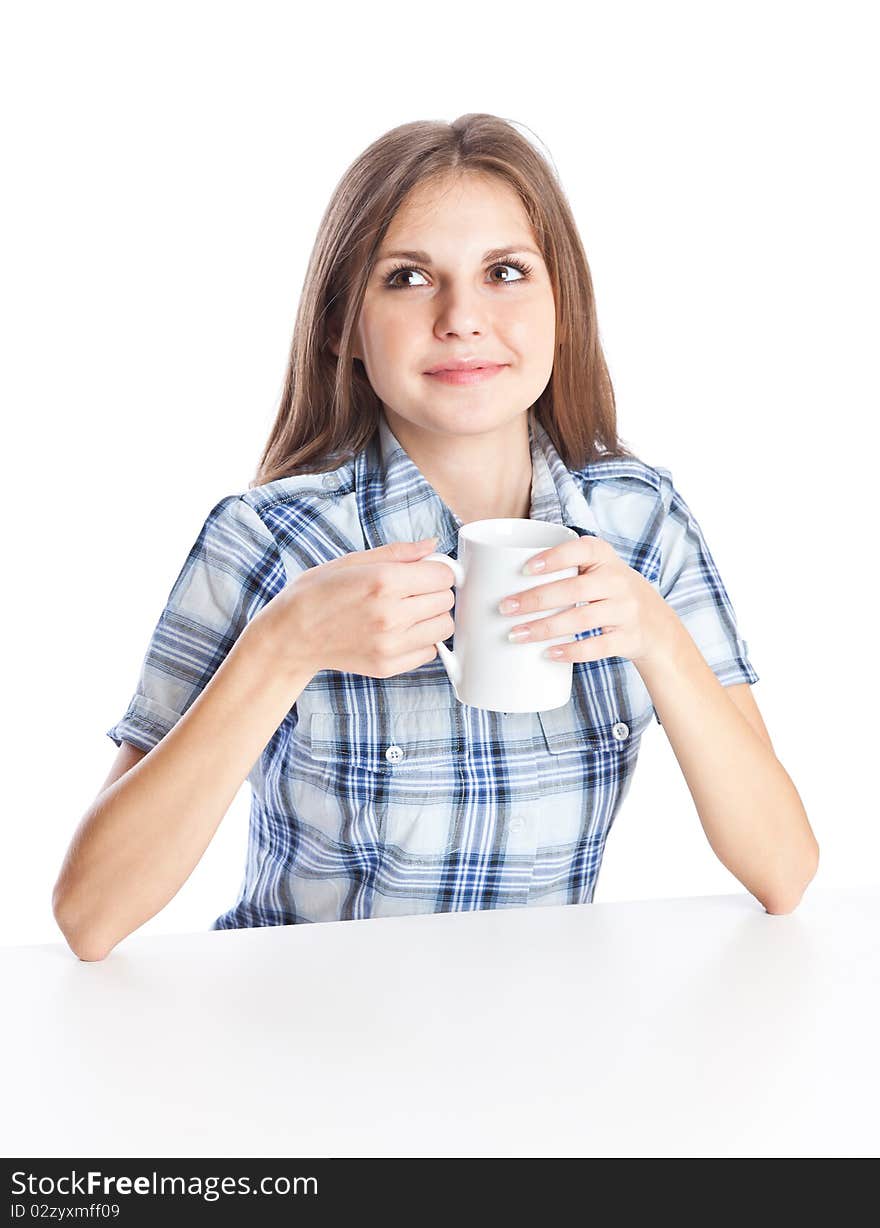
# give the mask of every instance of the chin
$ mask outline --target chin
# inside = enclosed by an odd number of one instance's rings
[[[431,421],[437,423],[437,429],[451,431],[457,434],[480,433],[501,429],[508,426],[527,413],[528,405],[522,409],[512,410],[508,402],[501,405],[477,404],[448,407],[440,414],[434,413],[430,414]]]

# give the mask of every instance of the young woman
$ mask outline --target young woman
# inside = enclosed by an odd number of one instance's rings
[[[614,394],[599,342],[590,272],[570,209],[549,164],[513,124],[476,113],[453,122],[405,123],[373,143],[342,177],[323,219],[301,297],[282,401],[255,479],[245,493],[227,495],[211,509],[166,600],[125,715],[107,732],[120,749],[112,771],[74,837],[55,887],[54,913],[72,949],[83,959],[99,959],[168,903],[194,869],[245,778],[252,790],[249,850],[239,900],[212,925],[218,929],[442,911],[591,902],[609,831],[631,782],[642,734],[654,716],[670,739],[715,854],[771,912],[792,909],[815,871],[819,850],[796,789],[775,755],[749,686],[757,680],[725,589],[698,524],[665,469],[645,464],[617,439]],[[573,663],[572,698],[564,709],[501,714],[458,703],[435,647],[454,632],[453,575],[431,552],[456,555],[458,528],[472,520],[527,517],[570,525],[579,536],[543,553],[547,572],[578,565],[579,575],[519,593],[510,619],[544,608],[572,607],[527,626],[532,640],[569,636],[559,655]]]

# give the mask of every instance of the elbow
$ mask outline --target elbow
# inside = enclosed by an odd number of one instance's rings
[[[52,909],[55,920],[68,946],[74,955],[83,962],[97,962],[105,959],[113,948],[113,944],[98,941],[95,935],[76,923],[71,915],[63,894],[57,883],[52,896]]]
[[[112,944],[107,944],[97,940],[96,936],[85,933],[80,933],[58,923],[70,951],[82,962],[99,962],[105,959],[113,948]]]
[[[793,912],[801,900],[803,892],[795,898],[791,897],[780,897],[769,902],[764,905],[766,912],[770,915],[784,915]]]
[[[88,937],[80,936],[69,936],[65,933],[65,938],[71,951],[81,962],[99,962],[104,960],[113,948],[104,944],[98,943]]]
[[[819,859],[819,845],[814,841],[807,872],[794,887],[790,885],[772,897],[769,901],[764,903],[765,911],[772,915],[780,915],[792,913],[801,901],[808,885],[814,878],[818,869]]]

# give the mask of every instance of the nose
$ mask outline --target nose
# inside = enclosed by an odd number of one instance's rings
[[[472,287],[460,285],[448,287],[437,299],[437,316],[435,322],[435,333],[439,336],[457,335],[462,336],[480,335],[488,331],[488,306],[477,291]]]

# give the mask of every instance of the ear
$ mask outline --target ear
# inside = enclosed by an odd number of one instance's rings
[[[338,359],[339,355],[339,350],[341,339],[341,330],[340,326],[341,322],[337,316],[333,315],[328,321],[326,334],[327,346]],[[356,345],[352,355],[352,359],[361,359]]]
[[[328,330],[327,339],[327,346],[338,359],[339,357],[339,337],[333,332]],[[352,359],[362,361],[361,356],[356,348],[352,353]]]

